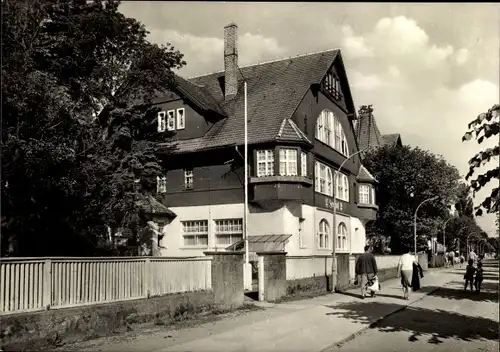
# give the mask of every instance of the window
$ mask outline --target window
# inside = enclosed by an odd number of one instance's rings
[[[157,176],[157,193],[166,193],[167,189],[167,185],[166,178],[165,176],[159,177],[161,176]]]
[[[158,132],[164,132],[166,129],[166,115],[165,111],[161,111],[157,113],[159,114],[158,115],[157,119],[158,123]]]
[[[279,170],[281,176],[297,176],[297,149],[279,149]]]
[[[307,155],[305,152],[301,152],[301,176],[306,177],[307,177]]]
[[[370,204],[370,188],[372,188],[368,185],[360,185],[359,188],[359,203],[362,204]]]
[[[346,136],[343,129],[339,119],[332,112],[328,110],[323,110],[317,120],[316,127],[315,138],[335,149],[347,157],[349,154],[349,150],[347,142]]]
[[[337,187],[336,198],[344,201],[349,202],[349,181],[347,176],[341,173],[339,175],[337,172],[336,177],[336,181]]]
[[[185,189],[192,189],[193,187],[193,170],[191,169],[185,169],[184,172],[184,185]]]
[[[183,221],[182,223],[184,246],[189,247],[208,247],[208,220],[199,220],[197,221]]]
[[[216,220],[215,222],[216,228],[215,233],[216,241],[216,245],[228,246],[237,242],[243,239],[243,228],[242,219],[226,219],[222,220]]]
[[[342,250],[347,250],[347,229],[346,225],[342,222],[338,225],[336,248]]]
[[[167,112],[167,130],[170,131],[174,131],[175,129],[175,110],[170,110],[168,111]]]
[[[274,175],[274,151],[272,150],[260,150],[256,152],[257,156],[257,176],[259,177],[272,176]]]
[[[329,72],[326,76],[323,82],[323,86],[327,94],[329,95],[336,100],[338,100],[342,98],[339,78],[332,72]]]
[[[177,126],[177,130],[186,128],[185,127],[185,110],[184,108],[181,108],[177,109],[177,114],[176,118]]]
[[[371,204],[376,204],[375,199],[375,188],[372,186],[371,188],[370,186],[371,190],[372,197],[371,200]]]
[[[315,167],[315,190],[320,193],[322,193],[329,196],[333,196],[333,190],[332,186],[333,180],[332,173],[331,169],[327,166],[319,162],[316,162]]]
[[[328,222],[324,219],[322,219],[319,224],[318,239],[318,247],[321,249],[328,249],[329,247],[329,240],[330,228]]]

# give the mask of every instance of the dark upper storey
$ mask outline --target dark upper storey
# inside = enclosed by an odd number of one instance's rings
[[[308,178],[313,181],[314,163],[315,158],[335,170],[345,159],[345,155],[315,138],[317,119],[325,109],[331,111],[339,121],[345,134],[350,155],[359,151],[354,130],[355,109],[340,51],[336,49],[238,68],[234,52],[226,47],[225,71],[192,78],[188,80],[176,76],[176,91],[158,98],[156,102],[166,112],[184,109],[184,123],[177,127],[173,137],[163,144],[174,148],[173,153],[179,155],[180,167],[195,155],[207,154],[210,150],[217,150],[228,160],[227,152],[221,153],[225,149],[244,145],[244,81],[247,83],[248,111],[248,142],[250,150],[250,162],[253,167],[252,176],[255,176],[255,149],[276,148],[280,145],[294,147],[308,154]],[[361,165],[360,158],[356,155],[344,165],[343,172],[349,175],[351,189],[350,202],[357,203],[355,186]],[[262,184],[254,186],[254,193],[269,193],[273,186]],[[205,165],[202,173],[204,180],[209,178]],[[304,193],[304,187],[298,187],[298,193]],[[176,175],[175,180],[180,181],[182,175]],[[218,160],[215,164],[222,164],[226,160]],[[281,199],[288,195],[275,195]],[[218,167],[225,170],[230,166]]]

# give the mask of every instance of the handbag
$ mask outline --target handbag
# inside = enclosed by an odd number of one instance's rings
[[[368,289],[374,292],[376,292],[380,290],[380,285],[378,279],[379,278],[374,278],[372,283],[370,284],[372,285],[367,286]]]

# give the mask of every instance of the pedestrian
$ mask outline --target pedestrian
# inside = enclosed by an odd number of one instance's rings
[[[454,269],[454,257],[455,253],[452,251],[450,251],[449,254],[449,260],[451,264],[451,265]]]
[[[460,257],[460,265],[461,263],[460,267],[462,268],[465,261],[465,258],[463,254],[461,254]]]
[[[474,285],[477,293],[480,293],[481,286],[483,279],[483,273],[482,262],[479,262],[477,265],[476,273],[475,278]]]
[[[369,246],[364,246],[364,253],[359,256],[356,261],[355,268],[355,273],[361,286],[361,294],[363,300],[366,296],[367,286],[368,282],[373,280],[377,275],[378,271],[375,257],[369,250]]]
[[[410,253],[410,249],[404,246],[403,251],[404,254],[400,256],[397,268],[397,277],[401,279],[401,283],[403,291],[403,298],[408,301],[410,297],[410,290],[413,274],[413,264],[419,264],[415,257]]]
[[[469,254],[469,258],[471,261],[472,259],[474,263],[476,262],[477,258],[477,256],[475,252],[471,249]]]
[[[473,286],[475,270],[476,270],[474,266],[474,261],[471,259],[468,260],[468,266],[467,264],[466,271],[464,277],[465,282],[464,289],[464,293],[467,289],[467,286],[470,285],[470,288],[472,292],[473,290]]]

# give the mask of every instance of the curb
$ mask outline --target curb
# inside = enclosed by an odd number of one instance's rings
[[[404,305],[397,309],[391,312],[373,320],[366,326],[354,333],[344,338],[339,341],[334,343],[323,349],[319,352],[326,352],[330,351],[335,348],[340,348],[346,343],[352,340],[374,326],[381,321],[395,314],[404,310],[408,307],[417,302],[423,299],[430,294],[442,288],[442,286],[434,289],[430,291],[425,294],[420,298],[408,304]],[[443,286],[447,285],[449,283],[445,283]]]

